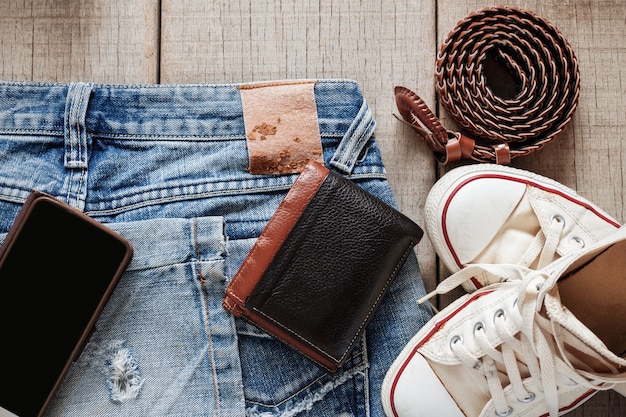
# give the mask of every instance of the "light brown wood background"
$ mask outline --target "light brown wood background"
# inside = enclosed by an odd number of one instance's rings
[[[403,85],[417,92],[435,109],[434,62],[438,47],[457,22],[471,12],[500,2],[477,0],[344,0],[338,1],[302,0],[1,0],[0,5],[0,80],[85,81],[104,83],[207,83],[240,82],[293,78],[350,78],[358,81],[377,121],[376,137],[381,147],[391,185],[402,211],[421,224],[424,199],[433,183],[449,167],[440,167],[412,130],[394,118],[393,86]],[[538,152],[515,160],[512,165],[550,177],[576,190],[622,222],[626,217],[624,195],[626,146],[626,3],[622,0],[510,0],[509,5],[530,9],[554,23],[567,38],[578,57],[581,75],[581,97],[573,122],[564,134]],[[611,392],[599,394],[568,415],[576,416],[626,416],[626,399]],[[448,275],[439,265],[427,237],[417,247],[422,274],[429,290]],[[445,127],[455,127],[443,110],[440,115]],[[457,293],[439,300],[444,304]]]

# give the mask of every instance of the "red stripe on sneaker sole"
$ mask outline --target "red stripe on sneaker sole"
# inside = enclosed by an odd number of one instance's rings
[[[417,352],[417,350],[433,336],[443,326],[453,317],[470,303],[480,297],[489,294],[495,290],[486,290],[481,292],[476,292],[470,295],[466,301],[464,302],[457,308],[445,317],[437,322],[433,327],[416,345],[399,368],[393,381],[389,396],[390,396],[390,403],[394,417],[399,417],[395,407],[394,396],[398,380],[410,361]]]
[[[489,294],[495,290],[484,290],[473,293],[469,295],[468,299],[457,308],[436,323],[433,327],[415,346],[399,368],[393,381],[389,396],[390,400],[391,408],[394,417],[400,417],[397,412],[394,399],[396,387],[399,379],[411,360],[415,355],[420,347],[425,343],[450,320],[455,316],[469,304],[479,297]],[[586,392],[568,405],[560,408],[558,412],[570,411],[595,394],[597,391],[592,389]],[[549,417],[549,412],[540,416],[541,417]]]

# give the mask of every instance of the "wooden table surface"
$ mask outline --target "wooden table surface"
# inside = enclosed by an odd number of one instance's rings
[[[439,46],[458,21],[474,11],[501,3],[481,0],[343,0],[339,1],[287,0],[110,0],[1,0],[0,5],[0,80],[68,81],[89,81],[99,83],[218,83],[301,78],[348,78],[358,81],[377,121],[376,135],[387,168],[389,181],[402,211],[421,225],[425,197],[435,180],[450,167],[441,167],[413,131],[395,118],[394,85],[403,85],[417,92],[439,115],[446,128],[455,126],[444,110],[436,108],[434,81],[434,63]],[[626,216],[624,196],[626,145],[626,2],[622,0],[512,0],[506,4],[532,10],[557,26],[571,45],[579,61],[581,77],[580,100],[573,120],[563,134],[539,151],[514,160],[512,165],[550,177],[574,189],[623,223]],[[601,392],[568,416],[626,416],[626,399],[612,392]],[[439,264],[431,244],[426,237],[417,248],[422,275],[429,290],[448,274]],[[443,305],[458,293],[439,300]]]

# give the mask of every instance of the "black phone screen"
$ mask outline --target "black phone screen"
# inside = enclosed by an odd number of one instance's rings
[[[36,416],[40,414],[70,363],[77,358],[92,329],[97,316],[132,255],[132,250],[127,242],[83,214],[49,197],[35,199],[13,233],[0,259],[0,333],[2,337],[3,377],[5,382],[0,393],[0,406],[22,417]]]

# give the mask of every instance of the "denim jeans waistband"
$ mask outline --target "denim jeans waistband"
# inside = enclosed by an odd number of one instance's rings
[[[0,84],[0,201],[21,204],[33,188],[49,193],[103,222],[120,222],[172,215],[177,209],[172,203],[209,198],[214,207],[206,207],[201,215],[223,215],[220,204],[228,204],[230,212],[239,210],[246,222],[257,216],[243,209],[232,207],[233,198],[239,196],[242,205],[254,205],[255,194],[283,192],[289,188],[296,175],[251,174],[245,170],[249,163],[241,90],[256,87],[277,87],[301,83],[311,84],[324,161],[332,168],[357,180],[386,180],[386,174],[378,146],[373,139],[375,122],[357,83],[351,80],[290,80],[255,83],[200,85],[101,85],[89,83],[55,83],[9,82]],[[167,203],[172,213],[156,212]],[[193,217],[198,213],[181,213]],[[264,212],[258,219],[268,218]]]
[[[69,167],[85,167],[85,150],[87,134],[105,138],[141,140],[143,138],[168,140],[229,139],[241,137],[245,135],[240,88],[261,83],[198,85],[100,85],[89,83],[58,84],[54,83],[6,82],[0,84],[0,121],[0,134],[44,134],[64,137],[67,149],[65,160]],[[316,79],[314,89],[320,132],[323,137],[342,137],[331,164],[349,174],[354,165],[354,150],[362,146],[373,133],[375,123],[356,82],[349,80]],[[268,85],[301,82],[297,81],[275,81],[264,83]]]

